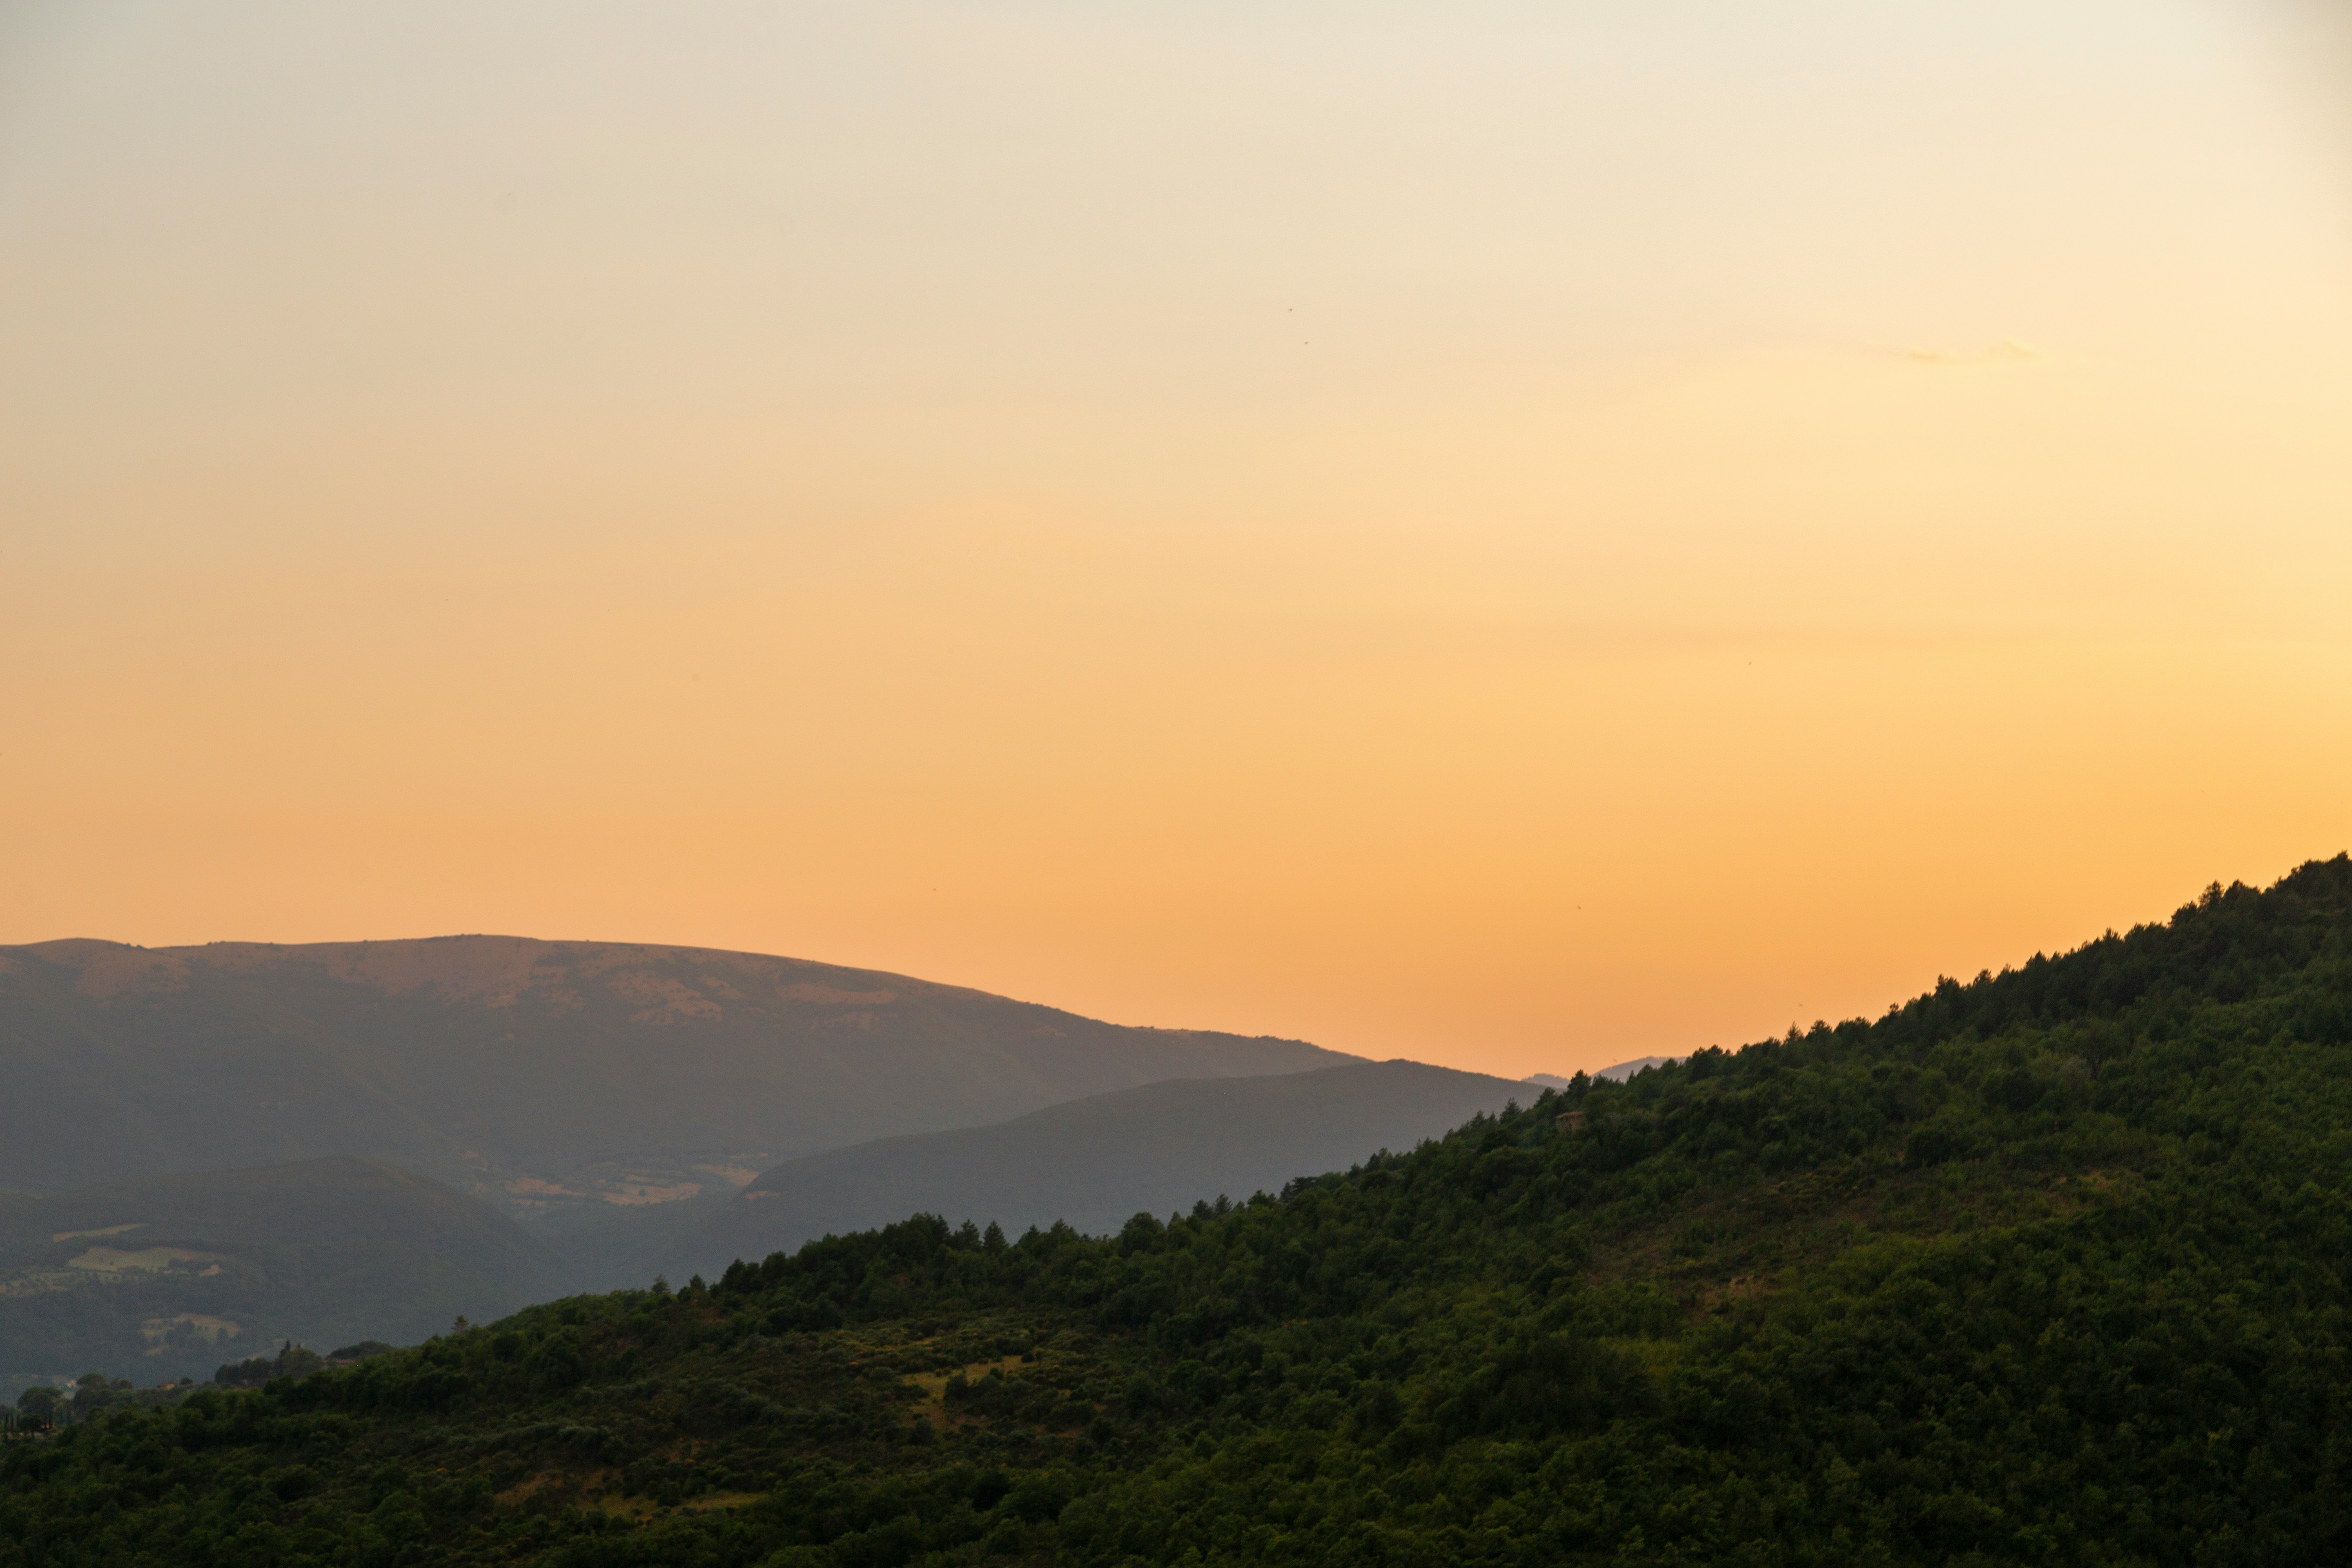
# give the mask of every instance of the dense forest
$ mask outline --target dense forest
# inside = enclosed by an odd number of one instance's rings
[[[2352,1557],[2352,862],[2339,856],[2263,890],[2214,888],[2169,921],[1922,995],[1874,1020],[1826,1025],[1608,1084],[1580,1080],[1414,1150],[1094,1238],[1060,1227],[1022,1235],[925,1216],[730,1268],[717,1280],[557,1301],[345,1367],[117,1405],[0,1450],[0,1565],[515,1563],[876,1568],[904,1563],[2305,1563]]]

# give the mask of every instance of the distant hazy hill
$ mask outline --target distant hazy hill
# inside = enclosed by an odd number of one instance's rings
[[[1260,1189],[1277,1191],[1291,1178],[1352,1165],[1382,1148],[1400,1152],[1533,1092],[1523,1083],[1406,1061],[1356,1063],[1305,1073],[1243,1079],[1171,1081],[1086,1098],[992,1126],[889,1139],[794,1160],[764,1173],[701,1234],[667,1260],[675,1275],[691,1268],[712,1272],[739,1257],[754,1260],[821,1235],[862,1230],[922,1212],[1001,1224],[1010,1235],[1061,1219],[1087,1233],[1113,1232],[1139,1210],[1163,1215],[1224,1193],[1239,1200]]]
[[[1679,1057],[1646,1056],[1597,1069],[1591,1076],[1596,1079],[1617,1082],[1625,1082],[1644,1070],[1675,1065],[1686,1058]]]
[[[1590,1079],[1623,1082],[1647,1068],[1671,1066],[1686,1059],[1682,1057],[1647,1056],[1591,1070]],[[1537,1073],[1528,1076],[1524,1081],[1539,1088],[1566,1090],[1573,1087],[1571,1079],[1546,1073]]]
[[[697,949],[472,936],[415,941],[287,946],[239,943],[152,950],[84,940],[0,950],[0,1185],[51,1191],[148,1173],[198,1171],[345,1152],[399,1162],[562,1229],[656,1203],[727,1194],[780,1157],[882,1136],[996,1121],[1063,1100],[1159,1080],[1293,1072],[1354,1059],[1297,1041],[1118,1026],[971,990],[776,957]]]
[[[289,1337],[322,1351],[368,1338],[407,1342],[447,1328],[457,1313],[485,1320],[561,1290],[564,1281],[554,1256],[512,1220],[452,1189],[373,1161],[331,1158],[266,1168],[129,1180],[51,1196],[0,1194],[0,1373],[80,1373],[95,1366],[146,1384],[178,1375],[207,1376],[217,1364],[263,1352]]]

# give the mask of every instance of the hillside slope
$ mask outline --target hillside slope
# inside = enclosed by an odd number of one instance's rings
[[[793,1247],[820,1236],[870,1229],[919,1212],[997,1223],[1010,1234],[1062,1221],[1088,1235],[1115,1231],[1139,1210],[1164,1214],[1207,1196],[1279,1189],[1291,1178],[1351,1163],[1371,1150],[1405,1149],[1534,1092],[1524,1083],[1406,1061],[1389,1061],[1244,1079],[1177,1080],[1089,1097],[992,1126],[889,1139],[786,1162],[763,1173],[722,1210],[710,1227],[663,1260],[675,1278]]]
[[[52,1191],[143,1173],[215,1169],[345,1153],[394,1161],[477,1194],[518,1216],[549,1220],[730,1191],[781,1157],[877,1137],[999,1121],[1062,1100],[1166,1079],[1293,1072],[1352,1059],[1298,1042],[1111,1026],[1046,1007],[898,976],[753,954],[610,943],[456,936],[425,941],[286,946],[242,943],[151,950],[79,940],[0,950],[0,1186]]]
[[[2352,860],[2308,865],[2267,892],[2217,889],[2166,922],[1921,996],[1890,1012],[1566,1092],[1221,1214],[1206,1205],[1172,1225],[1140,1215],[1110,1239],[1041,1231],[1008,1245],[925,1217],[732,1268],[712,1286],[570,1300],[341,1373],[113,1415],[0,1453],[0,1568],[71,1561],[787,1565],[1249,1563],[2327,1564],[2352,1548]]]
[[[50,1196],[0,1195],[0,1373],[79,1373],[94,1365],[144,1381],[210,1373],[219,1363],[270,1351],[289,1337],[323,1350],[366,1339],[412,1342],[446,1328],[459,1313],[487,1320],[562,1289],[565,1279],[553,1255],[515,1223],[472,1198],[388,1165],[342,1156],[257,1169],[134,1179]]]

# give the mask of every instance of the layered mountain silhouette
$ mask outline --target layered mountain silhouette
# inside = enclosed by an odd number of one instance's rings
[[[921,1212],[998,1226],[1011,1235],[1063,1222],[1086,1234],[1113,1233],[1139,1211],[1165,1215],[1222,1194],[1244,1200],[1258,1190],[1279,1191],[1290,1179],[1349,1166],[1381,1150],[1406,1152],[1475,1116],[1534,1096],[1525,1083],[1402,1060],[1353,1063],[1310,1072],[1248,1079],[1169,1081],[1085,1098],[992,1126],[887,1139],[786,1162],[766,1172],[663,1261],[676,1278],[794,1248],[812,1238],[873,1228]]]
[[[1650,1068],[1673,1066],[1686,1058],[1680,1057],[1667,1057],[1652,1055],[1593,1069],[1586,1075],[1589,1080],[1623,1082]],[[1528,1076],[1524,1081],[1538,1088],[1567,1091],[1574,1086],[1570,1078],[1547,1073],[1535,1073]]]
[[[797,1153],[1013,1118],[1060,1102],[1174,1079],[1237,1081],[1357,1060],[1299,1041],[1114,1026],[1048,1007],[878,972],[708,949],[467,936],[401,942],[146,949],[89,940],[0,948],[0,1183],[1,1203],[0,1373],[55,1372],[86,1363],[159,1373],[200,1372],[290,1337],[312,1343],[411,1337],[567,1289],[638,1284],[761,1172]],[[115,1230],[137,1244],[49,1237]]]
[[[218,1364],[272,1351],[287,1338],[324,1350],[370,1338],[407,1342],[448,1328],[458,1314],[483,1321],[561,1291],[569,1276],[555,1254],[514,1221],[450,1188],[378,1162],[338,1156],[257,1169],[136,1178],[54,1195],[0,1193],[0,1372],[77,1374],[94,1365],[145,1382],[210,1374]]]
[[[1328,1173],[1168,1222],[1142,1214],[1105,1237],[1055,1227],[1005,1238],[924,1214],[686,1282],[544,1303],[495,1325],[247,1392],[84,1388],[0,1447],[0,1562],[215,1564],[224,1561],[791,1564],[1610,1563],[2336,1564],[2352,1535],[2344,1474],[2352,1371],[2352,859],[2307,864],[2268,891],[2215,886],[2170,918],[1840,1023],[1550,1092],[1409,1150],[1350,1148]],[[741,1207],[820,1203],[825,1171],[1012,1170],[1031,1145],[1112,1181],[1159,1136],[1257,1117],[1307,1127],[1334,1084],[1447,1091],[1405,1063],[1119,1092],[986,1131],[819,1156],[762,1173]],[[1020,1191],[1010,1176],[954,1204],[916,1183],[900,1201],[975,1216]]]
[[[1121,1026],[956,986],[780,957],[682,947],[462,935],[415,941],[287,945],[229,942],[161,950],[86,940],[0,948],[0,1186],[53,1191],[145,1174],[212,1170],[344,1154],[393,1161],[559,1231],[628,1226],[631,1210],[730,1194],[779,1159],[881,1137],[995,1122],[1065,1100],[1160,1080],[1292,1073],[1355,1059],[1296,1040]]]

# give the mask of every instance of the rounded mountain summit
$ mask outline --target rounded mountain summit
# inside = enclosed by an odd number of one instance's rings
[[[1360,1059],[1296,1040],[1118,1026],[961,987],[776,956],[672,946],[474,935],[404,941],[282,945],[236,942],[157,950],[83,939],[0,949],[0,1185],[50,1191],[126,1177],[345,1154],[391,1160],[450,1181],[524,1216],[574,1205],[607,1210],[729,1191],[787,1157],[881,1137],[1002,1121],[1062,1101],[1162,1080],[1289,1074]]]

